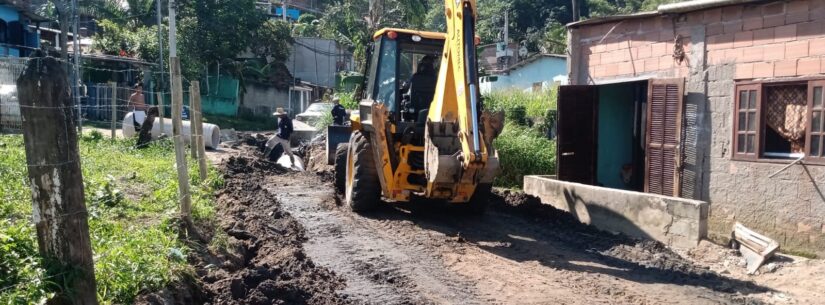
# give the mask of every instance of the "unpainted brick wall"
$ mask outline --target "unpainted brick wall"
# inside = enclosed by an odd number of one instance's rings
[[[658,16],[577,27],[571,30],[576,38],[571,47],[574,53],[572,61],[581,63],[571,73],[573,84],[595,84],[618,79],[646,77],[664,78],[681,77],[686,79],[686,108],[689,120],[687,130],[695,132],[686,136],[685,141],[692,163],[688,169],[694,171],[689,178],[696,183],[684,197],[706,200],[711,204],[710,235],[719,241],[729,237],[733,223],[739,221],[778,240],[783,248],[825,256],[825,166],[795,166],[773,178],[767,177],[789,162],[768,163],[731,161],[734,86],[737,81],[788,79],[804,77],[825,77],[825,0],[793,0],[730,6],[687,13],[680,15]],[[687,59],[680,61],[673,59],[678,35]]]

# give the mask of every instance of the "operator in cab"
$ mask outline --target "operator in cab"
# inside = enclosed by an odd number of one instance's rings
[[[346,110],[341,104],[340,106],[340,99],[337,97],[333,97],[332,101],[334,105],[331,111],[332,116],[333,120],[333,125],[343,125],[347,115]]]
[[[435,57],[431,55],[426,55],[419,61],[416,72],[413,74],[408,82],[409,88],[410,104],[418,118],[422,110],[429,109],[431,103],[435,92],[437,81],[437,73],[434,66]]]

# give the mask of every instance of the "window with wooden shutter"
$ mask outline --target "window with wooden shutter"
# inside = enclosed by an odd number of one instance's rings
[[[684,79],[669,79],[667,80],[651,80],[648,93],[649,97],[648,110],[646,179],[645,192],[669,196],[680,196],[681,160],[681,133],[683,109]]]
[[[737,157],[749,159],[754,159],[758,157],[759,145],[760,116],[761,100],[761,85],[743,85],[737,86],[736,95],[734,123],[735,128],[734,145],[734,153]]]
[[[807,127],[807,132],[808,138],[807,140],[808,146],[807,156],[811,158],[825,158],[825,103],[823,91],[825,90],[825,81],[811,81],[808,86],[808,108],[810,108],[808,122],[811,122]]]

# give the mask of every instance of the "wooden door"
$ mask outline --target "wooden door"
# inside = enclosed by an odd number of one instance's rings
[[[679,197],[681,189],[681,162],[682,158],[681,147],[682,138],[684,79],[655,79],[650,81],[648,95],[647,136],[645,182],[645,192],[662,195]]]
[[[596,86],[576,85],[578,86],[560,86],[557,103],[558,111],[557,128],[558,132],[557,141],[557,171],[559,180],[595,185],[596,152],[597,146],[596,138],[597,128],[597,115],[598,93]]]

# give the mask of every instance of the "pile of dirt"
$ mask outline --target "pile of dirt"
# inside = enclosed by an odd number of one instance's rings
[[[252,157],[252,158],[240,156],[236,157],[233,156],[226,160],[224,167],[224,172],[230,175],[251,173],[256,171],[266,173],[282,174],[288,172],[288,169],[276,163],[262,159],[258,156]]]
[[[327,269],[317,266],[308,258],[303,249],[306,238],[304,229],[290,214],[285,212],[272,194],[261,186],[270,168],[242,157],[230,159],[226,164],[225,172],[232,174],[225,176],[225,187],[217,194],[217,205],[220,228],[228,235],[225,247],[211,257],[206,257],[198,265],[198,274],[209,304],[351,304],[347,297],[336,293],[346,285],[343,280]]]
[[[690,285],[713,286],[718,291],[731,292],[736,291],[759,291],[763,290],[748,282],[732,282],[707,268],[696,264],[680,255],[660,242],[635,238],[619,233],[604,232],[592,226],[579,222],[573,214],[559,210],[548,204],[543,204],[539,198],[520,192],[506,190],[495,192],[491,199],[491,208],[508,213],[515,213],[533,221],[552,226],[555,237],[573,248],[598,255],[616,265],[641,272],[655,270],[658,276],[670,277],[674,281]]]

